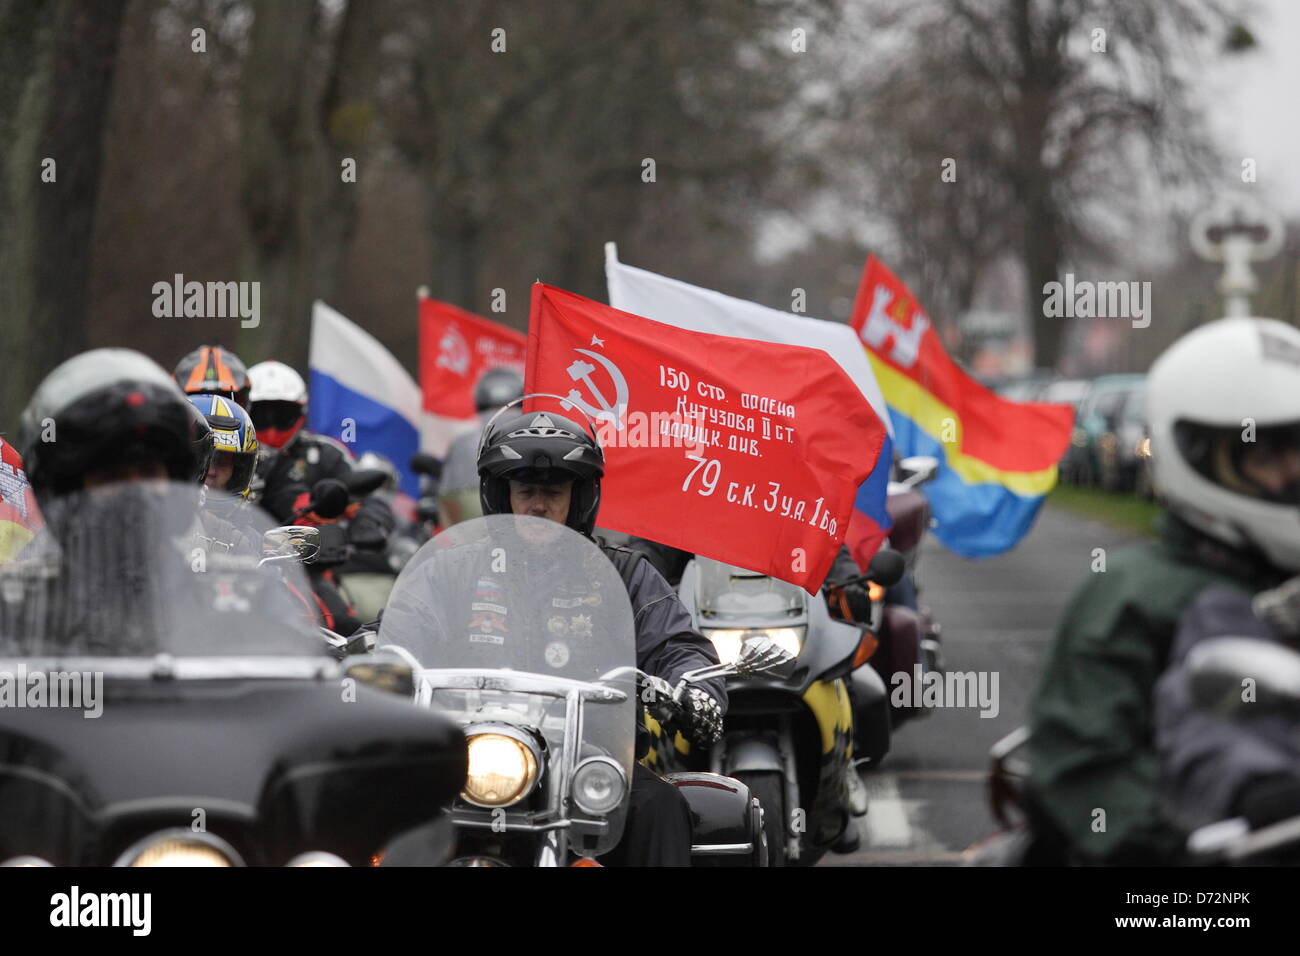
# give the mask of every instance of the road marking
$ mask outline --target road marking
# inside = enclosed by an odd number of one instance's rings
[[[963,852],[947,851],[935,851],[931,852],[900,850],[868,850],[848,855],[838,856],[830,853],[820,861],[818,865],[831,866],[895,865],[912,865],[957,864],[965,861]]]
[[[913,847],[914,839],[907,812],[897,786],[895,775],[891,773],[871,775],[864,780],[869,796],[869,810],[861,822],[866,831],[863,835],[865,844],[870,847]]]
[[[896,781],[907,780],[930,780],[981,783],[986,782],[988,775],[988,770],[901,770],[892,772],[892,776]]]

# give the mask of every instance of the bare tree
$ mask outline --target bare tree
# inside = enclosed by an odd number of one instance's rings
[[[864,90],[865,114],[888,145],[889,156],[867,157],[886,171],[906,155],[919,165],[920,184],[886,176],[885,189],[900,187],[907,212],[897,215],[901,234],[921,222],[926,252],[959,277],[952,294],[961,300],[971,289],[969,271],[1006,249],[1015,250],[1024,266],[1038,365],[1055,366],[1061,350],[1062,321],[1042,315],[1043,288],[1073,259],[1115,248],[1117,223],[1132,222],[1148,209],[1136,197],[1157,186],[1166,194],[1180,185],[1202,181],[1215,160],[1189,91],[1189,76],[1213,40],[1231,37],[1235,47],[1244,46],[1234,3],[1204,0],[940,0],[906,5],[891,1],[880,6],[882,19],[897,28],[886,32],[872,83]],[[942,159],[956,159],[955,189],[939,187]],[[951,242],[933,233],[945,218],[951,226]],[[963,245],[969,250],[966,269],[960,266]]]
[[[0,379],[0,423],[14,424],[36,382],[59,360],[85,343],[86,292],[92,250],[91,241],[102,158],[102,133],[116,59],[125,0],[93,3],[4,0],[0,5],[0,139],[6,146],[0,181],[0,308],[7,361]]]

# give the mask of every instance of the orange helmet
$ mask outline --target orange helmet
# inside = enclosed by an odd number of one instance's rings
[[[173,374],[177,383],[186,394],[217,394],[232,398],[237,404],[246,409],[248,405],[249,379],[244,363],[230,351],[219,346],[204,346],[199,347],[181,359]]]

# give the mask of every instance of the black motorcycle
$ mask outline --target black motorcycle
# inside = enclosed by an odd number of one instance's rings
[[[128,487],[119,504],[147,506],[123,521],[112,493],[77,513],[84,526],[35,556],[0,568],[0,740],[0,865],[182,866],[439,864],[449,857],[451,826],[438,809],[460,790],[467,773],[464,736],[454,723],[347,678],[289,592],[309,588],[294,551],[302,544],[283,531],[266,539],[273,551],[262,564],[191,548],[194,489],[178,488],[144,497]]]
[[[461,522],[427,543],[402,572],[385,612],[375,653],[351,659],[349,672],[410,695],[417,704],[453,716],[468,737],[469,767],[464,787],[450,807],[458,838],[456,866],[588,866],[618,844],[627,812],[635,750],[640,673],[635,669],[634,624],[626,588],[611,562],[588,540],[558,523],[525,516],[488,516]],[[693,854],[699,864],[758,865],[765,859],[760,811],[744,783],[720,774],[669,775],[690,804],[695,823]],[[754,657],[727,668],[715,666],[685,675],[675,695],[691,682],[781,662],[776,649],[770,660]]]

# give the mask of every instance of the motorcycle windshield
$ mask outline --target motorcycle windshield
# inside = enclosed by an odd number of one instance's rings
[[[48,501],[43,509],[45,527],[15,559],[0,565],[0,658],[63,660],[70,658],[193,658],[266,656],[323,658],[325,648],[312,619],[311,589],[299,561],[291,560],[260,566],[262,535],[274,525],[270,518],[250,505],[235,512],[236,529],[203,513],[199,486],[161,482],[132,482],[104,485]],[[124,665],[106,672],[107,678],[130,670]]]
[[[795,585],[707,558],[697,558],[699,577],[697,602],[701,619],[716,627],[763,625],[800,617],[804,613],[806,593]]]
[[[611,562],[592,541],[557,523],[529,516],[495,515],[459,523],[425,544],[401,573],[382,619],[378,645],[402,647],[418,661],[417,698],[459,720],[472,738],[475,725],[507,724],[544,739],[546,756],[533,797],[517,804],[559,814],[566,788],[575,795],[573,773],[582,762],[598,756],[613,761],[630,784],[635,738],[634,622],[626,588]],[[626,797],[615,812],[587,812],[578,798],[563,812],[575,820],[602,820],[574,848],[595,856],[616,843],[626,806]],[[576,824],[569,834],[584,832]]]

